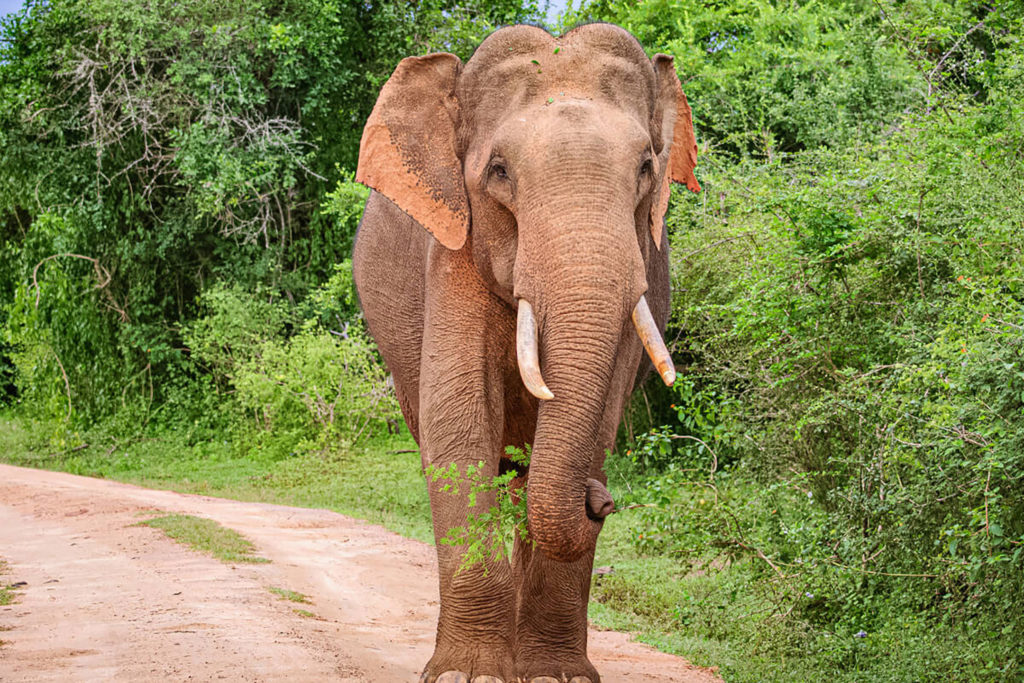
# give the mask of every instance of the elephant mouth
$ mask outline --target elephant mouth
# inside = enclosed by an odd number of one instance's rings
[[[547,387],[540,368],[539,357],[538,328],[532,305],[524,297],[518,300],[518,311],[516,345],[518,367],[524,385],[531,394],[540,400],[549,400],[554,398],[553,392]],[[633,310],[631,316],[635,328],[648,355],[666,386],[670,386],[674,383],[676,374],[672,359],[650,311],[646,297],[642,295]]]

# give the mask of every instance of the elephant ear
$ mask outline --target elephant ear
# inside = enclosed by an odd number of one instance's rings
[[[462,64],[458,57],[447,52],[403,59],[382,89],[365,127],[361,141],[356,180],[381,193],[431,232],[437,240],[450,249],[460,249],[465,242],[470,223],[469,207],[457,145],[458,102],[455,95],[455,87]]]
[[[652,61],[657,75],[656,102],[651,126],[660,169],[662,174],[659,192],[652,204],[650,216],[650,228],[653,240],[659,250],[664,217],[668,206],[671,182],[685,184],[692,192],[700,192],[701,188],[693,172],[697,162],[697,148],[692,121],[692,114],[675,69],[672,57],[659,53]]]

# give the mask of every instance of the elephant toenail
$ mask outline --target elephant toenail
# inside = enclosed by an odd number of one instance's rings
[[[456,671],[448,671],[443,673],[436,679],[436,683],[470,683],[468,675],[462,672]]]
[[[576,676],[571,679],[568,683],[592,683],[590,678],[582,676]]]
[[[472,679],[472,683],[504,683],[502,680],[496,677],[488,675],[481,675],[483,676],[478,676]]]
[[[530,683],[562,683],[558,679],[550,676],[542,676],[531,679]]]

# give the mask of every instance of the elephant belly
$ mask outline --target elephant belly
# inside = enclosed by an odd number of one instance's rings
[[[370,331],[394,380],[397,396],[407,424],[414,438],[419,441],[419,400],[418,391],[424,315],[424,282],[427,254],[430,237],[426,230],[380,193],[371,192],[357,233],[353,254],[354,278],[362,309]]]

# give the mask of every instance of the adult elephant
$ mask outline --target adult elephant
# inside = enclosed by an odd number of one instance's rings
[[[530,543],[518,542],[512,558],[457,572],[463,548],[437,544],[441,603],[435,650],[421,679],[428,682],[563,681],[598,683],[599,676],[587,657],[587,606],[595,544],[604,517],[614,508],[601,471],[646,348],[666,384],[676,375],[661,335],[669,308],[668,247],[664,219],[671,180],[700,190],[693,173],[697,154],[690,113],[670,56],[647,58],[637,40],[618,26],[590,23],[557,38],[531,25],[503,28],[488,37],[464,66],[454,54],[435,54],[404,59],[383,88],[363,134],[357,179],[372,188],[354,248],[355,279],[368,325],[393,376],[403,415],[420,446],[424,466],[485,464],[487,476],[506,471],[505,446],[533,444],[526,486]],[[435,536],[467,522],[467,500],[429,484]],[[485,508],[494,501],[482,496],[476,504]]]

